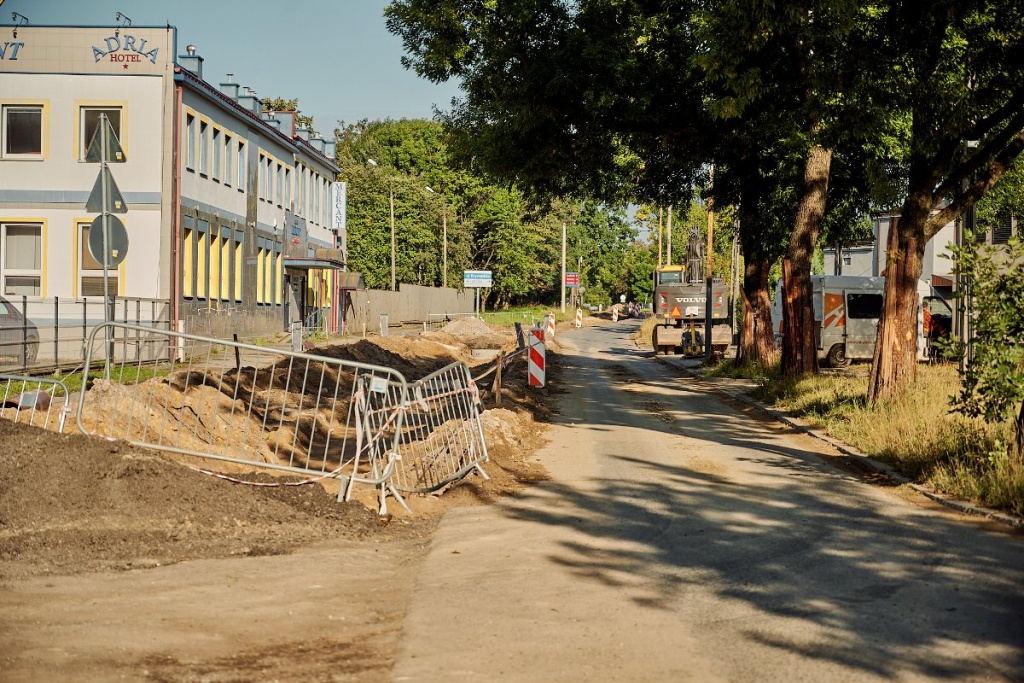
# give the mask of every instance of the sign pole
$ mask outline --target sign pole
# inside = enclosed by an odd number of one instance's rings
[[[560,288],[561,296],[561,311],[564,315],[566,308],[566,295],[565,288],[566,266],[566,222],[563,220],[562,231],[561,258],[561,284]]]
[[[109,244],[110,237],[109,232],[109,189],[107,185],[108,151],[107,126],[107,118],[105,113],[101,113],[99,119],[99,125],[101,137],[101,171],[103,250],[102,264],[103,270],[103,282],[104,322],[109,323],[112,319],[112,303],[109,290],[108,255],[110,251]],[[105,378],[110,379],[110,365],[113,354],[111,331],[110,326],[105,326]]]

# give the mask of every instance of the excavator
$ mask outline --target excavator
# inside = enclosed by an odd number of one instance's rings
[[[655,353],[672,354],[678,352],[686,356],[701,356],[705,351],[704,337],[706,328],[707,290],[704,267],[703,244],[695,227],[688,242],[685,262],[678,265],[669,264],[656,268],[653,273],[653,313],[657,320],[652,337],[652,342]],[[712,281],[712,350],[722,354],[728,347],[732,338],[732,330],[729,324],[728,289],[720,278]]]

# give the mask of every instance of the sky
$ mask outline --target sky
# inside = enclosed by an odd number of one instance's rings
[[[0,0],[0,24],[11,23],[11,11],[23,15],[34,25],[117,26],[116,12],[128,16],[133,26],[176,26],[178,51],[184,55],[186,45],[193,44],[204,59],[203,78],[215,86],[226,80],[226,73],[234,74],[233,81],[256,91],[259,97],[298,98],[302,114],[314,116],[314,129],[328,136],[341,120],[347,124],[366,119],[432,118],[435,107],[446,112],[459,89],[453,83],[433,84],[401,66],[402,42],[385,29],[383,11],[389,0],[159,0]]]

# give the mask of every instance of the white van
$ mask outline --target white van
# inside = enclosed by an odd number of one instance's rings
[[[882,310],[884,277],[834,276],[811,276],[815,341],[819,359],[834,368],[847,367],[852,359],[872,359]],[[943,298],[932,294],[929,284],[918,281],[917,358],[926,361],[932,354],[931,342],[949,328],[947,321],[951,321],[952,311]],[[772,322],[777,342],[781,342],[782,328],[782,282],[780,279],[772,308]]]

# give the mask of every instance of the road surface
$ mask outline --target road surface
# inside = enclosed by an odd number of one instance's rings
[[[555,391],[562,392],[560,414],[539,459],[549,469],[552,480],[500,505],[450,510],[443,520],[416,581],[391,679],[398,681],[1024,681],[1024,538],[984,528],[916,500],[910,492],[874,487],[827,464],[828,446],[726,404],[672,367],[679,359],[657,359],[635,349],[627,336],[639,323],[627,321],[559,336],[567,366]]]

